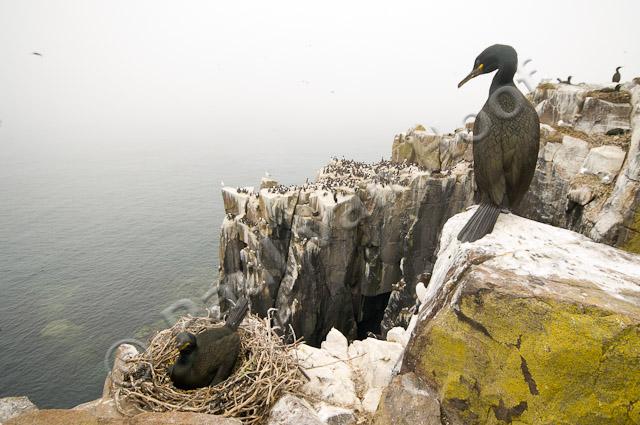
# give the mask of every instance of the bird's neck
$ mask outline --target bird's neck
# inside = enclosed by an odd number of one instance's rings
[[[498,70],[498,71],[494,76],[490,89],[490,95],[494,93],[498,89],[501,87],[510,85],[511,86],[515,86],[513,79],[518,65],[512,64],[503,64]]]
[[[194,356],[194,351],[196,350],[192,350],[188,352],[183,351],[180,354],[176,362],[176,364],[189,364]]]

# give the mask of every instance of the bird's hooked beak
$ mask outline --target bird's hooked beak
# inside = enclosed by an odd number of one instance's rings
[[[481,63],[468,75],[458,84],[458,88],[459,88],[467,82],[472,79],[483,73],[484,68],[484,64]]]

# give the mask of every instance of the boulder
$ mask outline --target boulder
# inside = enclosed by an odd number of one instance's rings
[[[384,390],[380,404],[373,420],[373,425],[442,425],[441,418],[440,405],[435,393],[417,378],[412,372],[394,377],[389,386]]]
[[[22,396],[16,397],[8,397],[0,398],[0,425],[6,421],[23,413],[32,411],[37,410],[37,407],[30,401],[28,397]]]
[[[590,240],[579,234],[532,221],[510,214],[501,214],[493,232],[476,242],[461,244],[455,236],[472,214],[473,210],[455,216],[444,226],[434,272],[404,357],[402,373],[412,373],[430,389],[440,402],[443,418],[451,424],[510,423],[571,424],[619,424],[640,423],[640,405],[637,401],[640,393],[640,257]]]
[[[356,392],[354,372],[347,362],[338,359],[324,350],[301,344],[296,351],[301,366],[311,380],[302,387],[302,392],[314,399],[323,401],[329,404],[354,409],[361,409],[361,403]]]
[[[324,424],[315,412],[312,406],[305,400],[289,394],[287,394],[279,399],[272,409],[268,420],[267,425],[286,425],[297,424],[320,425]]]

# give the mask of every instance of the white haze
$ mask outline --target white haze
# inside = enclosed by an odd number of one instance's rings
[[[463,116],[480,108],[488,90],[489,77],[479,78],[459,90],[456,83],[469,72],[475,56],[491,43],[509,43],[517,49],[521,60],[530,58],[537,78],[574,75],[574,81],[608,82],[616,65],[623,65],[623,79],[640,75],[639,29],[640,3],[629,1],[447,2],[295,1],[98,1],[4,0],[0,2],[0,143],[38,154],[45,145],[58,151],[65,149],[114,149],[116,145],[195,143],[215,145],[222,157],[244,152],[285,156],[296,150],[326,156],[333,154],[368,159],[388,156],[393,135],[419,122],[446,131],[459,126]]]

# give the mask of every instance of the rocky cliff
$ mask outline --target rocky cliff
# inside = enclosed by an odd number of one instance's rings
[[[635,252],[640,252],[640,230],[638,189],[640,184],[640,86],[636,81],[622,85],[618,92],[611,86],[581,84],[577,85],[542,83],[529,97],[539,114],[541,125],[541,144],[536,172],[529,192],[516,212],[531,219],[580,232],[595,240]],[[442,169],[449,166],[448,157],[450,150],[469,149],[462,156],[470,158],[472,146],[459,141],[469,139],[470,133],[460,128],[454,135],[439,135],[413,131],[397,136],[394,142],[393,161],[420,164],[431,169]]]
[[[445,172],[434,173],[422,167],[388,162],[368,164],[336,159],[324,168],[314,182],[296,187],[263,187],[256,193],[246,189],[224,188],[223,195],[227,215],[222,226],[220,249],[221,278],[220,283],[222,296],[232,298],[240,294],[250,295],[253,310],[263,314],[270,308],[276,308],[280,326],[284,329],[292,328],[297,336],[303,336],[307,342],[317,346],[333,326],[352,339],[366,336],[369,331],[379,333],[383,313],[395,284],[413,289],[421,274],[431,269],[439,232],[445,220],[472,202],[472,190],[469,164],[460,163]]]
[[[461,244],[455,236],[470,216],[470,211],[452,217],[442,232],[441,246],[430,284],[422,294],[419,318],[404,356],[402,372],[420,384],[440,406],[443,423],[452,424],[639,424],[640,418],[640,257],[593,241],[576,233],[510,215],[501,215],[493,233],[474,243]],[[401,408],[395,401],[408,391],[404,386],[389,387],[380,409],[378,423],[396,423],[385,419]],[[428,424],[441,424],[439,419]]]
[[[440,232],[447,219],[473,203],[474,193],[470,127],[445,135],[436,135],[418,126],[395,137],[392,149],[392,161],[367,164],[336,158],[322,169],[313,182],[291,187],[279,186],[275,181],[264,179],[259,190],[251,188],[223,188],[223,196],[227,215],[222,226],[220,245],[220,291],[222,300],[248,293],[254,310],[264,315],[269,308],[276,308],[280,326],[317,346],[333,326],[350,339],[366,337],[370,332],[383,335],[394,326],[406,326],[415,302],[415,288],[419,281],[428,282],[433,265]],[[618,91],[606,86],[543,83],[530,96],[541,118],[541,145],[537,168],[530,191],[516,213],[534,220],[577,231],[595,240],[640,253],[640,191],[640,85],[628,82]]]

